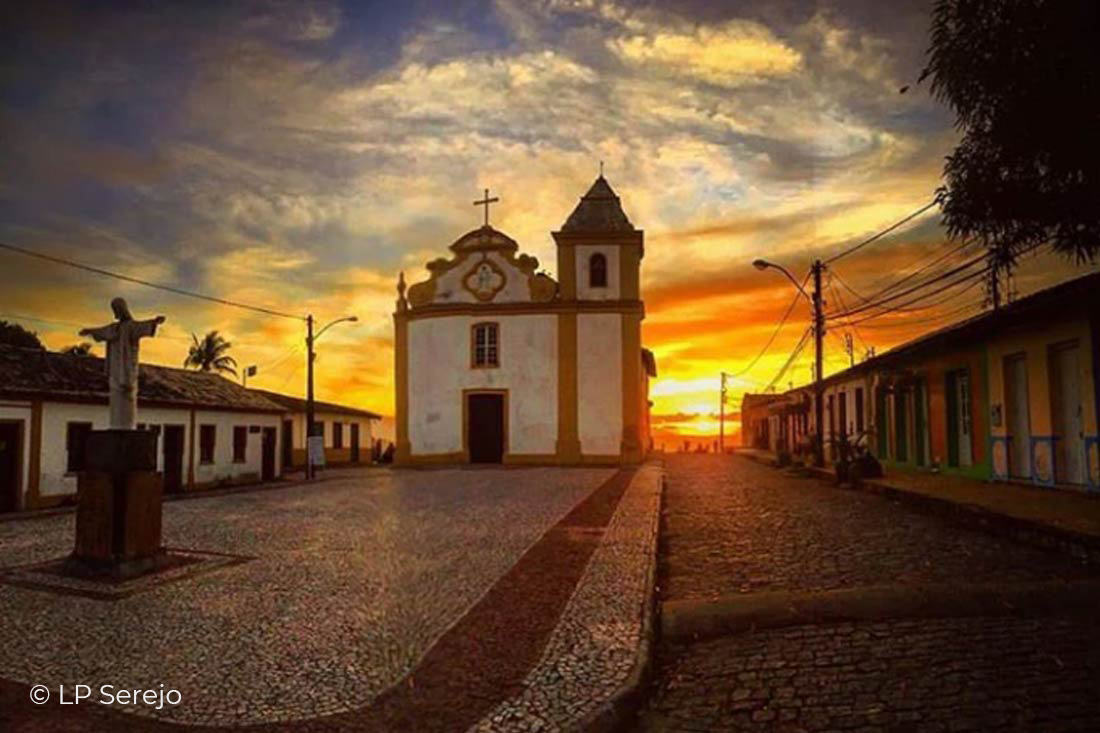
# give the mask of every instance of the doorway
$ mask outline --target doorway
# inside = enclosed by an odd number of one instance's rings
[[[470,463],[502,463],[504,450],[504,395],[500,393],[475,393],[467,395],[467,435]]]
[[[1030,445],[1030,422],[1028,396],[1027,365],[1025,354],[1016,354],[1005,357],[1003,366],[1005,399],[1005,427],[1009,442],[1008,459],[1009,476],[1015,478],[1030,478],[1031,472]]]
[[[972,465],[973,451],[971,429],[971,400],[969,372],[965,368],[947,373],[946,383],[948,442],[948,465],[955,467],[968,467]]]
[[[293,432],[294,424],[293,420],[284,420],[282,424],[282,462],[284,472],[289,471],[293,468]]]
[[[22,422],[0,422],[0,513],[18,511],[19,505],[22,443]]]
[[[1082,452],[1083,441],[1082,406],[1080,391],[1078,343],[1073,342],[1050,347],[1050,381],[1052,432],[1054,439],[1055,461],[1055,479],[1057,483],[1084,484]]]
[[[262,431],[262,473],[261,477],[263,481],[273,481],[276,477],[276,460],[277,428],[271,427],[264,427]]]
[[[162,451],[163,455],[163,488],[165,493],[178,493],[183,489],[184,425],[165,425],[163,429]]]
[[[350,438],[351,442],[350,453],[350,461],[353,463],[360,463],[360,428],[359,423],[353,421],[350,425]]]

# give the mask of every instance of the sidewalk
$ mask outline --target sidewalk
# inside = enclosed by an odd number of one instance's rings
[[[1066,552],[1090,563],[1100,563],[1100,497],[1071,490],[1047,489],[1014,483],[990,482],[940,474],[891,471],[883,479],[866,479],[861,489],[922,506],[1029,543]],[[777,465],[774,453],[752,449],[738,449],[737,454],[768,465]],[[809,468],[811,472],[825,480],[835,481],[835,472],[829,468]]]

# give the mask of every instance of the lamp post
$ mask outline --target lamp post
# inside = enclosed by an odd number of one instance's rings
[[[819,467],[824,465],[823,357],[823,339],[825,327],[821,289],[821,278],[825,265],[821,260],[815,260],[811,266],[811,274],[813,281],[813,294],[808,294],[799,281],[783,266],[758,258],[751,263],[757,270],[775,269],[783,273],[787,278],[810,303],[813,309],[813,326],[815,341],[814,405],[815,427],[814,452],[814,464]]]
[[[314,345],[317,339],[332,326],[342,322],[357,322],[357,316],[350,316],[337,319],[329,323],[314,334],[314,319],[310,313],[307,317],[307,398],[306,421],[306,478],[311,480],[314,476],[314,466],[309,444],[314,432],[314,416],[315,412],[314,403],[314,362],[315,358]]]
[[[725,452],[724,445],[724,428],[725,408],[727,396],[727,379],[731,379],[735,376],[724,371],[720,373],[721,386],[720,389],[720,424],[719,447],[719,454],[723,456]]]

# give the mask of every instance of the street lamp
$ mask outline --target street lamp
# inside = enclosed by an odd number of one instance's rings
[[[826,265],[819,259],[814,261],[811,266],[814,289],[812,295],[807,293],[800,282],[783,266],[761,259],[755,259],[752,264],[757,270],[775,269],[783,273],[791,283],[795,285],[801,295],[809,300],[813,309],[813,327],[815,339],[815,378],[814,383],[815,401],[815,421],[814,464],[819,467],[824,466],[823,361],[823,340],[825,325],[821,292],[821,275]]]
[[[314,362],[315,358],[314,345],[317,339],[326,331],[334,325],[344,322],[358,322],[358,317],[353,315],[337,319],[329,323],[318,331],[316,336],[313,331],[313,315],[307,315],[307,392],[306,437],[306,478],[311,480],[314,476],[313,456],[310,447],[310,441],[313,437],[314,427],[315,402],[314,397]],[[323,453],[323,435],[320,449]]]
[[[762,259],[755,259],[751,265],[758,270],[763,271],[770,268],[775,269],[784,274],[791,283],[795,285],[799,292],[812,303],[814,301],[809,294],[807,294],[800,282],[795,278],[789,270],[781,265]]]

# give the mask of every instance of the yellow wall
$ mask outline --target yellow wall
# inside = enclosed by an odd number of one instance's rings
[[[1028,382],[1028,404],[1031,436],[1047,436],[1053,432],[1048,361],[1049,347],[1076,339],[1079,349],[1079,373],[1084,431],[1086,435],[1096,435],[1097,429],[1092,359],[1093,352],[1088,321],[1084,316],[1063,321],[1040,323],[1021,331],[995,338],[990,341],[988,350],[989,364],[990,407],[1000,405],[1002,410],[1002,425],[990,428],[994,436],[1006,435],[1006,424],[1003,365],[1005,357],[1022,353],[1026,354]]]

